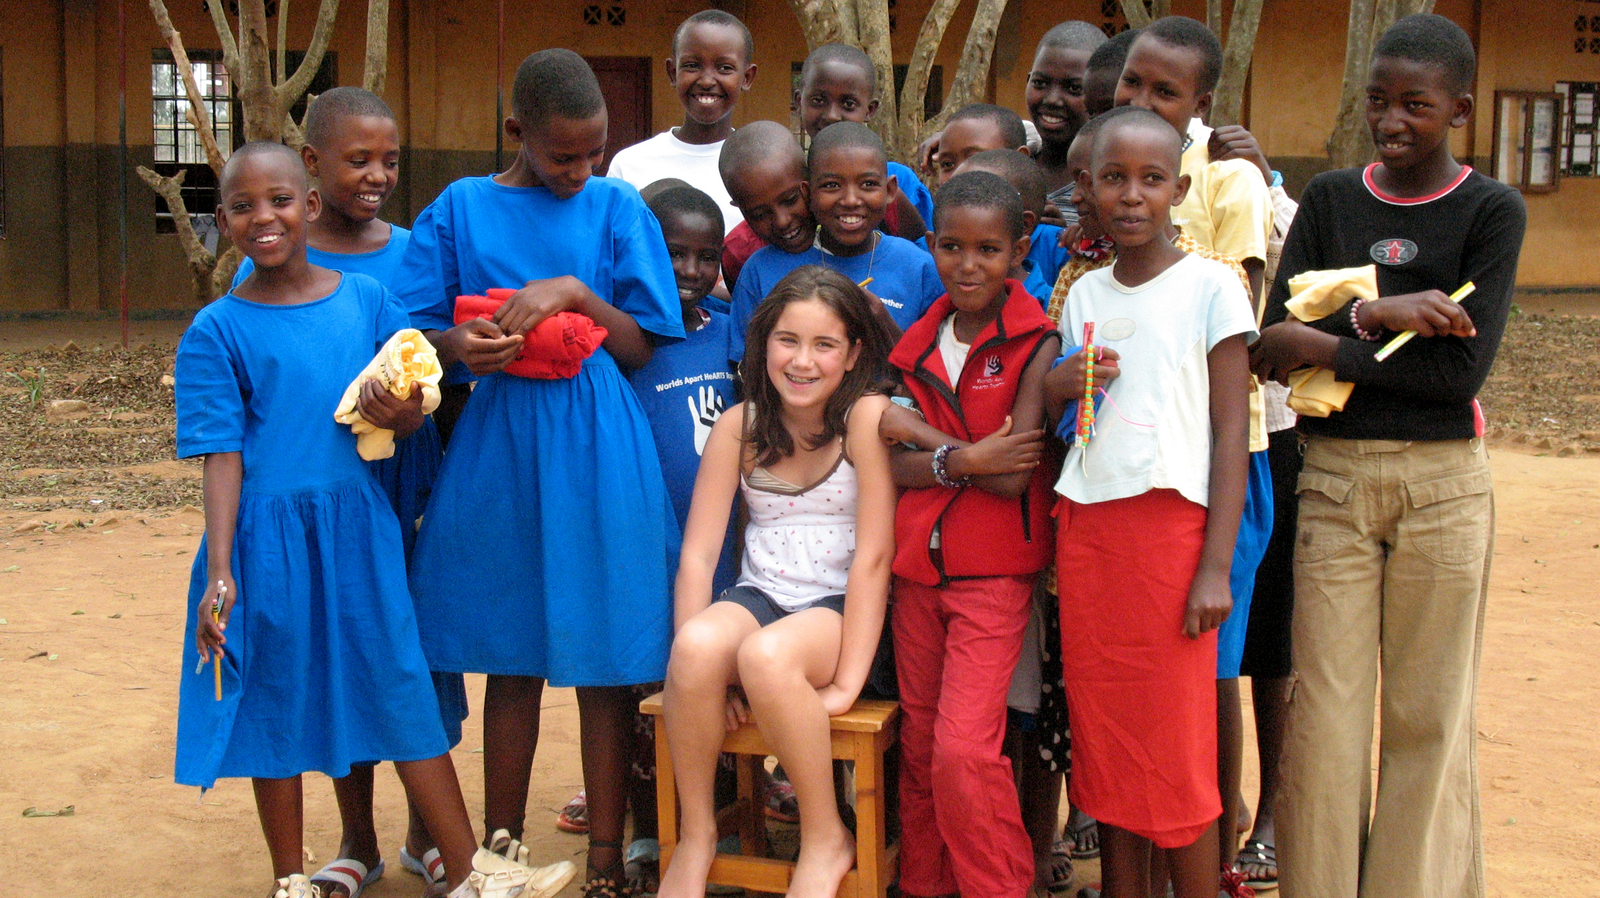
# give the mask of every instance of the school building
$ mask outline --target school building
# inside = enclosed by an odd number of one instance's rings
[[[214,181],[183,112],[183,92],[147,4],[133,0],[0,0],[0,316],[110,312],[120,305],[123,233],[127,249],[127,293],[132,310],[145,313],[193,307],[188,268],[163,206],[132,169],[142,163],[166,174],[187,168],[190,209],[214,209]],[[681,122],[682,111],[662,66],[675,26],[695,11],[713,4],[743,18],[755,36],[759,73],[735,120],[788,119],[792,80],[807,49],[791,3],[778,0],[393,0],[389,30],[386,98],[398,115],[404,152],[400,185],[384,216],[405,225],[453,178],[495,170],[499,137],[496,74],[507,98],[516,64],[533,49],[564,45],[591,59],[608,96],[613,150]],[[1600,79],[1600,0],[1439,0],[1435,10],[1462,24],[1480,49],[1474,120],[1452,138],[1457,157],[1526,189],[1529,228],[1519,271],[1519,285],[1532,292],[1600,292],[1600,179],[1597,175],[1596,89]],[[1324,145],[1333,124],[1340,90],[1348,3],[1335,0],[1265,3],[1246,103],[1245,120],[1293,191],[1327,165]],[[988,93],[993,101],[1023,112],[1023,90],[1036,41],[1052,24],[1076,17],[1114,31],[1125,26],[1116,0],[1010,0],[1000,28]],[[167,0],[168,8],[192,59],[203,66],[203,84],[222,144],[237,142],[239,121],[206,3],[237,0]],[[361,81],[367,4],[345,2],[314,90]],[[930,0],[890,0],[895,60],[907,61]],[[933,80],[946,89],[956,67],[973,4],[965,3],[951,24]],[[289,45],[305,48],[318,3],[302,0],[289,5]],[[1203,0],[1177,0],[1174,11],[1204,19]]]

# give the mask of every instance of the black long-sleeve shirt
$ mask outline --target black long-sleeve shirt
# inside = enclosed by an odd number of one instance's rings
[[[1303,271],[1348,268],[1376,262],[1379,295],[1385,297],[1436,289],[1449,294],[1469,280],[1477,289],[1461,303],[1477,330],[1476,337],[1416,338],[1380,364],[1373,356],[1393,334],[1376,343],[1358,339],[1350,323],[1350,305],[1309,325],[1341,338],[1333,371],[1339,380],[1356,384],[1344,410],[1323,418],[1301,416],[1298,427],[1303,433],[1351,439],[1442,440],[1474,436],[1472,401],[1489,374],[1509,311],[1526,220],[1524,201],[1514,189],[1469,169],[1448,188],[1427,198],[1405,199],[1386,196],[1370,181],[1370,167],[1323,173],[1308,183],[1286,242],[1264,315],[1265,326],[1284,321],[1289,279]]]

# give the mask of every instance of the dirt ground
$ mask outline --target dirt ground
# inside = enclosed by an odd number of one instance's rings
[[[0,371],[46,371],[41,400],[89,395],[90,409],[45,421],[15,377],[0,385],[0,687],[0,848],[14,877],[10,892],[26,896],[148,895],[172,891],[260,898],[269,872],[247,782],[227,781],[204,795],[171,781],[184,587],[201,530],[196,466],[171,461],[170,399],[160,382],[179,323],[138,323],[134,339],[163,347],[130,353],[92,347],[115,338],[115,322],[71,325],[82,356],[45,349],[61,343],[62,324],[0,324]],[[1600,323],[1553,318],[1515,323],[1484,405],[1498,428],[1492,460],[1497,490],[1497,541],[1479,689],[1480,774],[1490,895],[1589,896],[1600,879],[1600,782],[1593,722],[1600,702],[1600,605],[1592,587],[1600,578],[1600,457],[1589,451],[1583,430],[1600,433],[1600,378],[1593,363],[1562,368],[1563,381],[1540,388],[1518,363],[1551,357],[1546,335],[1557,331],[1558,351],[1594,346]],[[553,817],[579,786],[575,705],[571,690],[546,691],[544,724],[529,806],[529,838],[539,861],[581,857],[582,839],[555,831]],[[399,783],[387,767],[378,776],[377,819],[391,867],[370,898],[418,895],[418,882],[397,867],[405,819]],[[338,845],[337,813],[325,778],[311,775],[307,784],[307,843],[317,868]],[[470,809],[481,809],[480,677],[468,677],[475,713],[454,756]],[[1254,752],[1247,734],[1246,791],[1254,797]],[[1080,864],[1080,883],[1098,878],[1095,862]],[[71,807],[71,816],[24,816],[25,809],[53,813]]]

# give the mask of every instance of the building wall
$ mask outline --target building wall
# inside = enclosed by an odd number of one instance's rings
[[[4,105],[4,236],[0,238],[0,312],[107,311],[117,308],[120,284],[117,5],[109,0],[0,0],[0,75]],[[386,97],[397,112],[405,150],[401,184],[384,216],[405,225],[452,179],[493,171],[498,120],[496,105],[497,0],[406,0],[392,5]],[[1246,105],[1246,121],[1294,190],[1326,165],[1324,145],[1337,110],[1347,4],[1339,0],[1266,3]],[[1438,0],[1437,10],[1461,23],[1480,45],[1479,109],[1472,123],[1451,138],[1455,153],[1487,169],[1492,142],[1492,103],[1495,89],[1548,89],[1558,80],[1600,80],[1600,55],[1571,52],[1573,17],[1593,4],[1565,0],[1532,5],[1511,0]],[[508,96],[516,65],[531,50],[561,44],[589,56],[633,56],[649,60],[651,120],[656,131],[681,123],[681,107],[663,69],[673,31],[681,20],[706,5],[698,0],[605,0],[626,9],[626,25],[584,25],[585,0],[508,3],[500,79]],[[189,273],[175,236],[155,231],[156,198],[131,169],[151,162],[150,51],[164,45],[145,4],[128,4],[126,11],[128,297],[135,311],[190,307]],[[1600,227],[1600,179],[1565,179],[1556,193],[1528,197],[1530,228],[1518,281],[1527,287],[1600,286],[1600,257],[1582,250]],[[735,116],[736,125],[757,119],[790,120],[790,67],[804,58],[806,44],[789,3],[775,0],[728,0],[723,5],[746,20],[755,36],[758,76]],[[1106,23],[1099,0],[1012,0],[1000,27],[990,84],[993,100],[1019,111],[1035,44],[1051,25],[1074,16],[1098,25]],[[359,83],[364,53],[364,5],[345,3],[333,39],[340,84]],[[216,49],[218,40],[200,3],[168,3],[175,24],[192,49]],[[930,0],[898,0],[893,41],[897,62],[907,59]],[[955,73],[972,6],[963,3],[938,54],[947,88]],[[290,4],[290,44],[304,47],[317,7],[307,0]],[[1203,18],[1203,0],[1177,0],[1175,11]]]

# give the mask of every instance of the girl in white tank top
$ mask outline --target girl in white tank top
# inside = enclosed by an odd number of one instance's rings
[[[724,730],[752,719],[790,776],[801,808],[800,848],[790,894],[832,895],[854,862],[854,844],[836,809],[827,717],[850,709],[866,680],[882,629],[892,560],[895,494],[886,446],[877,438],[879,417],[889,400],[870,391],[885,369],[890,341],[863,291],[841,274],[807,265],[780,281],[753,317],[740,372],[749,400],[719,418],[705,446],[686,529],[675,594],[676,635],[668,667],[663,710],[680,799],[680,841],[660,883],[659,898],[701,898],[718,841],[712,783]],[[741,579],[720,597],[711,596],[712,577],[734,503],[741,493],[749,512]]]

